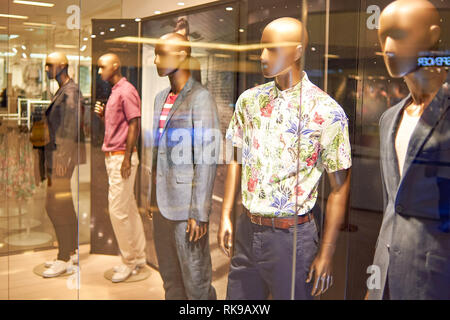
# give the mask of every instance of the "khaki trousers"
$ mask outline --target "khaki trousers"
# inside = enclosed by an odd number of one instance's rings
[[[146,242],[142,220],[139,213],[134,193],[134,187],[135,179],[139,162],[137,152],[133,152],[131,160],[131,176],[127,179],[122,179],[120,169],[125,155],[114,155],[105,157],[105,161],[109,184],[108,200],[109,206],[109,212],[114,232],[117,240],[124,264],[133,269],[139,264],[146,263],[145,250],[145,246]]]

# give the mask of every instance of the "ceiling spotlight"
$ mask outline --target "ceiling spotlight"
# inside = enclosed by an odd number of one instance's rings
[[[22,56],[25,60],[27,57],[26,53],[22,53]]]
[[[243,33],[245,30],[241,28],[240,27],[239,32]]]
[[[221,18],[220,17],[219,21],[222,22],[225,20]]]
[[[84,36],[83,41],[88,41],[88,39],[89,38],[85,37]]]
[[[91,38],[96,38],[96,36],[97,35],[93,34],[92,33]]]
[[[233,7],[226,7],[226,11],[232,11],[233,9]]]
[[[186,5],[185,4],[184,2],[178,2],[177,5],[182,6]]]
[[[161,14],[161,11],[157,10],[153,12],[155,13],[153,14]]]
[[[25,50],[27,49],[25,45],[21,45],[21,47],[24,51]]]
[[[15,53],[17,53],[17,49],[13,47],[12,48],[11,50]]]
[[[124,24],[121,24],[120,27],[123,28],[127,25]]]
[[[105,33],[103,30],[101,33],[100,31],[100,35],[104,35]]]
[[[141,18],[135,18],[136,23],[137,22],[140,22],[141,20]]]
[[[110,28],[109,31],[114,32],[115,30],[115,28]]]
[[[80,48],[80,52],[81,50],[82,52],[85,51],[85,50],[87,46],[85,45],[84,45]]]

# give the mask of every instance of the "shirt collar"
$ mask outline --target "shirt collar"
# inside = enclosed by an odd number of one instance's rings
[[[119,87],[126,81],[127,81],[126,77],[122,77],[112,88],[111,90],[114,90]]]
[[[276,85],[275,80],[271,83],[273,83],[270,93],[270,95],[273,99],[285,97],[289,97],[293,94],[299,91],[302,86],[302,84],[304,85],[308,83],[309,81],[307,74],[303,70],[303,75],[301,80],[294,86],[285,90],[280,90]]]

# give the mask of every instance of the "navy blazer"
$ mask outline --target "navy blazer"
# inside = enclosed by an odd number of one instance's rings
[[[395,138],[404,107],[408,105],[412,99],[410,95],[398,104],[385,112],[380,119],[380,141],[381,169],[384,199],[384,215],[373,263],[381,269],[381,288],[369,290],[369,299],[382,299],[387,278],[391,299],[450,299],[450,236],[449,229],[450,193],[450,75],[431,103],[424,111],[411,137],[408,147],[402,176],[400,177],[395,147]]]

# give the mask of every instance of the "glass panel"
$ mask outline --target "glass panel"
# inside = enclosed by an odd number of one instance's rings
[[[2,289],[9,299],[78,299],[78,274],[76,266],[72,268],[71,255],[75,256],[78,245],[78,193],[79,171],[78,164],[82,164],[82,121],[83,103],[78,84],[80,80],[80,3],[76,1],[54,4],[55,3],[19,2],[10,0],[2,2],[0,22],[1,52],[1,84],[6,90],[2,91],[1,132],[1,203],[0,207],[1,239],[1,268],[7,264],[9,269],[2,271],[2,280],[7,274],[7,281],[2,281]],[[43,282],[43,277],[53,277],[62,277]]]

